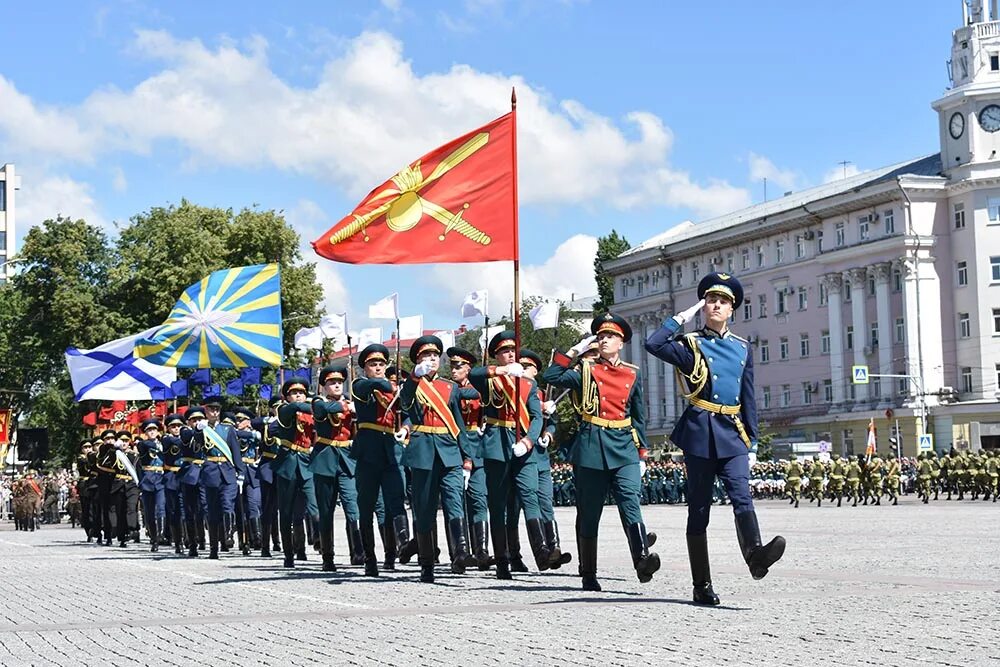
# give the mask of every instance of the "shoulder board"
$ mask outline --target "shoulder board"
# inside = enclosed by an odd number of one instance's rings
[[[738,335],[734,334],[730,332],[731,337],[735,338],[736,339],[741,342],[749,344],[748,340]]]
[[[623,366],[634,370],[638,370],[639,368],[638,366],[627,362],[622,361],[621,364]]]

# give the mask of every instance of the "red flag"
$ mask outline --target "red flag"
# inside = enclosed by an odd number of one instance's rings
[[[86,426],[95,427],[97,424],[97,420],[98,416],[96,412],[89,412],[83,416],[82,420],[82,424]]]
[[[514,111],[425,155],[373,190],[355,209],[312,244],[318,254],[328,259],[348,263],[402,264],[406,263],[469,262],[512,260],[517,256]]]
[[[0,410],[0,445],[5,445],[10,442],[10,436],[12,411],[8,409]],[[4,465],[4,460],[0,457],[0,466]]]

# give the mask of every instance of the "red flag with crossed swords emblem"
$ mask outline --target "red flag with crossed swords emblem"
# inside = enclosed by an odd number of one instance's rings
[[[358,264],[396,264],[514,260],[517,255],[514,111],[421,157],[371,192],[356,208],[312,244],[318,255],[335,261]]]

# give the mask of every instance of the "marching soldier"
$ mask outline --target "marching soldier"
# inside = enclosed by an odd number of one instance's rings
[[[514,493],[524,510],[530,545],[539,571],[548,569],[549,553],[545,543],[538,502],[538,478],[536,461],[528,455],[541,433],[542,415],[535,382],[523,377],[523,367],[517,363],[517,348],[514,331],[501,331],[488,343],[488,353],[496,360],[497,365],[475,367],[470,371],[469,379],[484,401],[485,425],[483,439],[490,526],[496,560],[496,577],[502,580],[512,579],[507,547],[506,517],[508,493]]]
[[[278,454],[278,444],[273,432],[277,409],[281,402],[279,396],[270,400],[270,415],[252,421],[253,427],[261,433],[260,460],[257,473],[260,484],[261,502],[261,534],[260,555],[264,558],[270,558],[272,545],[275,551],[281,550],[277,527],[277,493],[273,466]]]
[[[841,460],[839,454],[833,454],[830,470],[830,475],[829,490],[831,499],[836,498],[837,502],[837,507],[841,507],[843,497],[845,481],[845,476],[847,469],[845,462]]]
[[[920,453],[917,457],[919,463],[917,468],[918,478],[918,496],[924,504],[928,504],[930,496],[932,477],[932,469],[931,462],[932,454],[928,453]]]
[[[181,554],[185,543],[184,510],[180,478],[181,464],[181,440],[179,436],[181,428],[184,424],[183,416],[175,412],[166,416],[165,421],[166,433],[162,439],[163,449],[161,454],[163,461],[163,480],[165,504],[165,526],[169,526],[175,554]]]
[[[206,423],[195,436],[203,439],[204,444],[205,462],[202,469],[201,482],[205,486],[209,523],[215,523],[216,539],[222,552],[229,552],[235,524],[235,511],[239,485],[245,473],[245,465],[242,459],[239,440],[232,425],[221,420],[222,398],[217,395],[205,398],[204,404]],[[212,540],[212,528],[210,524],[208,534]],[[210,544],[210,559],[214,550]]]
[[[543,374],[543,379],[555,386],[575,390],[580,396],[581,424],[571,455],[577,490],[577,528],[583,590],[600,591],[601,587],[596,577],[598,528],[606,496],[610,492],[614,499],[624,528],[638,581],[648,583],[660,566],[659,554],[649,551],[649,542],[640,507],[641,479],[646,463],[645,407],[643,400],[641,379],[638,368],[621,360],[620,351],[632,336],[631,327],[621,317],[608,313],[593,319],[591,326],[591,335],[565,353],[554,351],[552,363]],[[572,367],[572,359],[584,352],[595,339],[599,346],[599,358],[595,361],[581,361],[578,371]]]
[[[252,428],[253,414],[248,408],[240,406],[233,409],[236,433],[245,469],[237,505],[239,518],[237,522],[241,553],[249,555],[251,550],[261,549],[261,492],[258,472],[259,450],[262,437],[258,431]]]
[[[319,534],[324,571],[335,571],[333,516],[339,498],[345,514],[350,562],[355,565],[364,563],[357,502],[357,491],[354,477],[356,465],[350,454],[353,438],[354,403],[344,397],[344,386],[347,376],[345,369],[329,365],[319,372],[319,384],[325,395],[314,400],[312,406],[317,438],[312,450],[310,466],[314,474],[314,482],[319,514]]]
[[[992,496],[992,502],[996,503],[998,492],[1000,492],[1000,458],[995,450],[990,450],[987,454],[987,459],[984,467],[988,477],[988,485],[986,497]]]
[[[199,548],[204,549],[203,534],[203,523],[206,510],[206,496],[205,489],[200,480],[205,458],[203,442],[194,439],[193,435],[199,424],[205,420],[205,410],[199,406],[189,406],[184,413],[186,426],[179,430],[180,445],[180,470],[178,474],[182,494],[188,538],[188,557],[199,557]]]
[[[927,457],[926,456],[931,468],[931,483],[934,493],[934,500],[938,499],[940,484],[942,480],[942,467],[937,454],[931,451]]]
[[[862,470],[858,462],[857,456],[851,455],[847,466],[846,481],[849,498],[853,498],[853,502],[852,507],[856,507],[858,503],[860,495]]]
[[[125,512],[126,526],[127,524],[126,538],[135,543],[140,543],[140,525],[139,521],[140,501],[140,490],[138,484],[125,469],[123,464],[119,470],[119,474],[124,482]],[[122,441],[124,454],[132,465],[133,468],[137,468],[138,456],[136,442],[140,439],[138,435],[124,430],[119,432],[119,437]]]
[[[825,469],[819,459],[819,455],[814,455],[809,474],[809,486],[810,502],[816,501],[818,507],[821,506],[822,499],[824,494]]]
[[[150,537],[150,552],[157,552],[162,534],[166,509],[163,475],[164,477],[163,445],[159,437],[159,422],[155,419],[147,419],[140,424],[144,438],[138,442],[138,470],[141,476],[139,486],[146,524]]]
[[[471,461],[465,462],[458,442],[464,424],[459,403],[459,389],[454,383],[437,377],[443,344],[439,337],[430,335],[416,339],[410,349],[410,358],[415,364],[412,375],[403,383],[399,399],[405,419],[402,428],[394,435],[397,442],[409,441],[403,455],[403,463],[410,469],[412,478],[412,500],[415,518],[414,529],[417,540],[422,583],[434,583],[435,548],[431,531],[435,525],[439,499],[445,518],[449,543],[453,548],[451,572],[462,575],[467,567],[466,524],[463,499],[464,489],[462,469],[471,468]]]
[[[888,459],[889,460],[886,471],[886,489],[887,493],[892,500],[892,505],[898,505],[898,496],[900,485],[900,478],[901,472],[899,462],[894,454],[890,453]]]
[[[126,547],[125,533],[127,529],[125,515],[124,481],[118,471],[125,472],[115,453],[122,447],[117,433],[109,428],[101,434],[102,443],[99,449],[96,464],[98,471],[98,484],[105,546],[111,546],[113,538],[118,538],[121,547]]]
[[[698,288],[699,303],[666,321],[646,342],[647,351],[675,366],[689,390],[683,394],[690,404],[676,425],[671,438],[685,453],[688,483],[688,510],[687,539],[696,603],[716,605],[720,602],[711,585],[706,533],[709,517],[713,482],[717,475],[724,483],[734,511],[738,538],[743,557],[754,579],[764,578],[771,566],[782,557],[786,541],[779,535],[763,546],[748,484],[749,466],[756,460],[757,419],[753,380],[753,354],[748,342],[729,331],[727,322],[743,300],[743,289],[738,280],[728,274],[710,273],[700,281]],[[680,328],[702,310],[706,326],[691,334],[679,334]]]
[[[84,528],[88,543],[93,540],[95,533],[95,527],[100,525],[94,512],[96,491],[96,478],[94,466],[95,457],[93,445],[90,440],[85,440],[81,445],[81,452],[77,458],[77,471],[79,476],[78,489],[81,506],[81,526]]]
[[[883,485],[883,463],[879,455],[875,454],[872,458],[868,465],[869,477],[869,494],[872,498],[874,505],[881,505],[881,497],[883,493],[882,483]]]

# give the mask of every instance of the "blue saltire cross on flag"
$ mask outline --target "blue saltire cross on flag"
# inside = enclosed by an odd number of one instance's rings
[[[279,367],[282,355],[282,341],[280,295],[280,276],[278,263],[218,270],[184,291],[168,318],[153,334],[143,339],[136,347],[136,356],[160,365],[187,368],[218,368]]]

